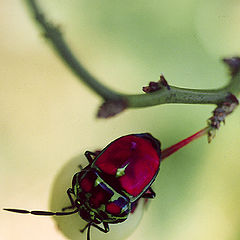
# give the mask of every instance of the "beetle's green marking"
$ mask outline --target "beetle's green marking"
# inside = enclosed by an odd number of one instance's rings
[[[124,167],[120,168],[118,168],[115,176],[118,178],[125,175],[125,170],[129,164],[128,162]]]
[[[103,183],[103,180],[98,176],[96,180],[95,179],[94,187],[98,186],[99,184]]]

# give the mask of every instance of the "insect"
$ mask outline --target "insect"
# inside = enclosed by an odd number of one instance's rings
[[[105,233],[109,232],[109,224],[116,224],[125,221],[128,217],[129,213],[134,209],[137,203],[140,198],[154,198],[155,194],[151,187],[159,171],[160,165],[160,161],[173,153],[193,140],[205,134],[207,129],[204,129],[166,149],[161,152],[161,143],[149,133],[136,134],[132,134],[120,137],[109,144],[101,151],[97,154],[86,150],[85,155],[89,162],[89,164],[74,175],[72,181],[72,187],[66,190],[71,203],[69,207],[63,208],[61,212],[38,211],[31,211],[20,209],[5,208],[4,210],[17,213],[38,215],[49,216],[54,215],[58,216],[63,215],[68,215],[78,213],[84,220],[88,222],[84,228],[79,231],[84,232],[87,228],[87,240],[90,240],[90,228],[92,226]],[[71,211],[65,211],[68,209],[74,209]],[[99,226],[101,223],[103,227]]]
[[[18,213],[28,213],[36,215],[66,215],[73,214],[78,212],[82,218],[88,222],[81,232],[83,232],[88,228],[87,239],[90,240],[90,226],[95,227],[106,234],[109,230],[109,223],[114,224],[122,222],[126,220],[134,205],[139,198],[152,198],[156,195],[150,187],[157,175],[159,170],[161,153],[160,142],[147,132],[142,134],[133,134],[124,136],[117,139],[108,145],[98,154],[88,151],[84,152],[89,164],[74,175],[72,181],[72,187],[66,190],[71,203],[70,207],[64,208],[62,212],[34,211],[30,211],[18,209],[3,209],[5,210]],[[68,209],[75,209],[69,213],[64,211]],[[103,224],[103,228],[98,225],[101,223]]]

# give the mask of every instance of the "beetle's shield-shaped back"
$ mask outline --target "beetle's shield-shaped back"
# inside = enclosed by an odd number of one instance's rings
[[[114,141],[107,146],[95,160],[94,163],[103,173],[103,174],[110,175],[118,181],[120,188],[130,196],[130,198],[135,199],[139,197],[151,184],[155,178],[158,172],[160,164],[160,142],[147,133],[143,134],[135,134],[124,136]]]

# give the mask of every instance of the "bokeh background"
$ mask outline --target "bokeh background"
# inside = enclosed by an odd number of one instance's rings
[[[61,167],[71,159],[85,151],[103,147],[115,138],[129,133],[150,132],[162,142],[163,149],[188,136],[206,125],[206,120],[209,116],[214,106],[189,105],[165,105],[141,109],[128,110],[116,117],[106,120],[100,120],[95,118],[97,108],[102,100],[81,83],[77,79],[53,52],[51,46],[43,39],[39,30],[33,21],[23,1],[11,0],[1,0],[0,17],[0,75],[0,183],[1,187],[0,207],[11,207],[31,209],[48,209],[53,182]],[[141,88],[151,81],[159,80],[160,72],[164,74],[169,83],[178,86],[194,88],[214,88],[223,86],[228,81],[227,68],[219,60],[224,57],[240,55],[240,2],[235,0],[170,0],[149,1],[75,0],[69,1],[57,0],[39,2],[49,18],[60,25],[70,46],[88,69],[104,83],[114,89],[127,93],[141,93]],[[129,239],[194,240],[236,240],[240,239],[240,173],[240,137],[240,112],[238,108],[227,120],[226,125],[218,132],[215,140],[208,146],[206,138],[200,139],[174,155],[164,162],[153,187],[157,194],[157,198],[151,202],[141,222]],[[56,228],[51,218],[18,215],[1,211],[0,220],[0,240],[25,239],[56,239],[61,240],[66,239]]]

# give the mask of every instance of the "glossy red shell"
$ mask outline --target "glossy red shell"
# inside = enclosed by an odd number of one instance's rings
[[[134,134],[130,135],[124,136],[114,141],[105,148],[95,160],[94,163],[102,172],[115,177],[119,183],[120,187],[126,192],[130,195],[134,197],[138,197],[145,190],[149,187],[156,176],[158,172],[160,164],[160,145],[159,141],[154,138],[149,134]],[[117,173],[121,168],[122,172],[119,176]]]

